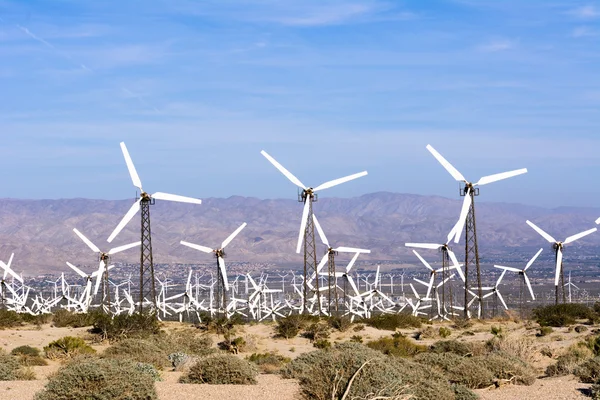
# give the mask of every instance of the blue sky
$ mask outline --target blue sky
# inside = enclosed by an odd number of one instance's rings
[[[259,154],[263,148],[310,186],[366,169],[369,176],[327,191],[327,196],[353,196],[376,191],[388,191],[457,197],[457,185],[425,148],[429,142],[469,179],[476,180],[483,175],[526,167],[530,173],[483,188],[480,201],[508,201],[552,207],[561,205],[598,206],[600,184],[600,2],[505,1],[469,0],[444,1],[322,0],[284,1],[273,0],[55,1],[0,1],[0,166],[2,173],[0,197],[27,198],[59,198],[80,197],[122,199],[135,195],[118,144],[125,140],[146,189],[199,197],[245,196],[295,198],[296,189]]]

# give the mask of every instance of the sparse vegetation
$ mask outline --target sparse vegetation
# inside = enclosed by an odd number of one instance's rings
[[[565,326],[574,325],[578,320],[583,319],[593,320],[596,318],[595,313],[592,309],[583,304],[573,303],[566,303],[564,304],[550,305],[533,309],[533,318],[542,326],[563,327]]]
[[[313,346],[318,349],[326,349],[331,348],[331,343],[329,340],[325,339],[318,339],[313,342]]]
[[[443,327],[440,327],[438,332],[440,337],[445,338],[449,337],[451,334],[452,333],[450,329],[446,327],[442,326]]]
[[[538,333],[536,335],[537,337],[541,337],[546,336],[550,334],[554,331],[552,327],[548,326],[541,326],[539,329]]]
[[[309,325],[304,329],[302,336],[308,339],[312,342],[319,341],[326,339],[328,339],[330,335],[330,331],[329,326],[321,322],[317,322]]]
[[[43,366],[48,364],[46,360],[40,356],[40,350],[36,348],[29,346],[20,346],[12,350],[11,354],[16,357],[20,365],[25,366]]]
[[[394,331],[397,329],[406,328],[420,328],[422,324],[420,319],[410,314],[400,313],[402,314],[379,314],[367,319],[363,319],[362,322],[368,325],[378,329]]]
[[[580,365],[586,360],[592,357],[593,353],[587,346],[575,345],[569,348],[566,353],[558,357],[556,363],[547,367],[545,372],[547,376],[558,376],[572,374],[577,368]]]
[[[257,365],[261,373],[270,374],[278,373],[285,364],[289,363],[291,359],[280,355],[273,352],[267,353],[254,353],[247,358],[247,360]]]
[[[84,340],[77,337],[67,336],[54,341],[44,348],[45,353],[47,358],[54,359],[65,359],[74,357],[79,355],[92,354],[96,352],[93,348],[86,344]]]
[[[422,345],[418,345],[408,338],[399,333],[396,333],[389,337],[380,338],[380,339],[368,342],[367,346],[372,349],[380,351],[384,354],[399,357],[411,357],[419,353],[427,351],[427,347]]]
[[[191,366],[189,372],[180,378],[180,383],[233,384],[256,384],[256,376],[258,372],[257,368],[252,364],[246,360],[227,354],[217,354],[199,359],[195,364]]]
[[[303,329],[310,324],[318,323],[319,318],[314,316],[299,314],[294,314],[277,320],[276,333],[277,336],[287,339],[290,339],[297,336],[300,332]]]
[[[348,330],[352,325],[349,318],[347,317],[339,317],[333,316],[329,318],[328,317],[327,321],[330,327],[340,332],[344,332]]]
[[[125,314],[120,314],[113,317],[106,314],[98,313],[94,319],[92,332],[98,334],[104,340],[120,340],[128,338],[147,338],[152,335],[157,335],[160,331],[160,325],[154,313],[135,313],[131,315]]]
[[[35,379],[35,377],[30,370],[26,368],[22,368],[17,359],[4,351],[5,350],[0,349],[0,381],[24,380],[28,380]]]
[[[39,400],[64,400],[87,399],[154,400],[158,398],[154,386],[154,378],[147,369],[127,360],[88,358],[67,364],[51,377],[44,390],[38,393],[34,399]]]
[[[153,365],[156,369],[163,369],[171,365],[170,364],[167,352],[160,348],[154,343],[150,341],[141,339],[124,339],[114,344],[105,350],[102,356],[106,358],[115,359],[126,359],[131,361]]]

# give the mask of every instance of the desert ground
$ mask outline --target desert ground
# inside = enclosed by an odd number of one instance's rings
[[[543,337],[536,337],[536,331],[530,323],[507,320],[477,321],[469,329],[469,335],[458,329],[453,329],[449,339],[472,342],[484,342],[493,337],[491,326],[501,327],[506,336],[518,338],[529,337],[534,344],[534,350],[530,362],[536,370],[538,378],[532,386],[505,385],[475,390],[482,400],[511,399],[585,399],[590,385],[581,383],[572,375],[560,377],[544,377],[544,369],[570,346],[592,334],[594,326],[581,334],[570,328],[555,328],[551,334]],[[259,374],[257,385],[201,385],[177,383],[181,373],[164,369],[161,373],[162,381],[155,383],[160,400],[172,400],[185,398],[204,399],[260,399],[265,400],[300,399],[299,382],[272,374]],[[303,353],[315,350],[311,342],[303,337],[289,339],[275,338],[274,333],[274,323],[251,324],[238,327],[238,335],[243,336],[250,345],[250,350],[237,356],[244,357],[254,352],[275,352],[293,359]],[[0,348],[9,352],[16,347],[26,345],[42,348],[52,341],[65,336],[76,336],[89,339],[88,328],[60,328],[49,325],[36,326],[27,325],[17,328],[0,330]],[[61,362],[50,360],[49,365],[32,367],[37,379],[30,381],[0,381],[0,399],[30,400],[47,382],[49,376],[60,368]],[[359,332],[365,341],[389,336],[392,332],[366,326]],[[333,342],[348,341],[356,332],[351,329],[345,332],[334,331],[329,339]],[[441,339],[433,337],[416,341],[421,344],[429,345]],[[92,346],[99,352],[107,348],[109,344],[91,342]],[[404,335],[411,336],[424,329],[400,329]],[[180,323],[162,323],[165,330],[178,329]],[[212,334],[215,343],[222,340],[222,336]],[[438,323],[430,326],[435,332],[442,324]]]

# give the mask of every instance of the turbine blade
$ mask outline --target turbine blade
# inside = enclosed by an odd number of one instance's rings
[[[487,184],[512,177],[526,173],[528,169],[524,168],[520,169],[496,174],[482,177],[476,184],[481,186]]]
[[[226,270],[225,268],[225,264],[222,258],[220,257],[218,257],[218,261],[219,269],[221,273],[225,290],[225,291],[229,291],[229,287]]]
[[[100,260],[99,267],[97,271],[96,279],[95,283],[94,292],[94,296],[96,296],[98,292],[104,271],[104,269],[105,265],[103,260]]]
[[[570,243],[588,235],[597,231],[597,228],[593,228],[580,233],[567,237],[563,243],[566,244]]]
[[[353,253],[361,253],[368,254],[372,251],[365,249],[354,248],[341,246],[333,250],[340,252]]]
[[[413,250],[413,252],[426,267],[432,271],[434,271],[433,269],[428,262],[424,259],[422,257],[416,250]]]
[[[5,270],[4,275],[4,280],[6,277],[7,273],[14,277],[17,280],[21,283],[23,283],[23,279],[10,268],[10,266],[1,261],[0,262],[0,267],[1,267]]]
[[[108,253],[110,255],[114,254],[127,250],[131,248],[136,247],[141,245],[141,241],[137,241],[139,242],[136,242],[121,246],[110,249]]]
[[[495,268],[497,268],[510,271],[519,273],[522,272],[521,270],[517,268],[504,266],[498,265],[494,265]]]
[[[461,271],[460,265],[457,259],[455,253],[450,250],[448,250],[448,252],[449,256],[459,275],[462,281],[465,282],[465,276],[462,270]]]
[[[464,197],[464,198],[460,213],[459,218],[454,228],[455,232],[454,242],[457,243],[459,242],[465,225],[468,213],[472,204],[471,191],[469,187]]]
[[[131,158],[124,142],[120,142],[120,146],[122,150],[132,181],[135,187],[139,188],[141,192],[143,192],[142,185],[141,181]]]
[[[341,178],[326,182],[320,185],[313,189],[314,192],[321,190],[333,187],[338,185],[367,175],[369,173],[366,171],[362,171],[362,172],[354,174]]]
[[[556,241],[553,237],[544,231],[536,225],[530,221],[528,220],[527,219],[526,223],[542,236],[545,239],[549,242],[551,243],[555,243]]]
[[[360,254],[361,253],[356,253],[346,267],[346,273],[350,273],[349,272],[355,263]]]
[[[110,244],[114,239],[134,216],[140,209],[141,198],[136,201],[128,211],[112,233],[107,240]]]
[[[555,286],[558,286],[559,282],[560,272],[562,265],[562,260],[563,256],[562,251],[559,247],[557,250],[556,259],[556,263],[555,282]]]
[[[533,256],[527,264],[523,271],[524,272],[531,266],[543,250],[543,248],[540,248],[538,252]]]
[[[180,244],[184,245],[191,248],[207,253],[211,253],[214,251],[211,248],[188,242],[184,241],[180,241]]]
[[[195,204],[202,204],[202,201],[199,199],[183,196],[166,193],[161,192],[157,192],[153,194],[152,193],[151,197],[156,199],[163,200],[179,202]]]
[[[329,243],[321,226],[317,219],[316,215],[313,212],[313,218],[314,224],[317,229],[318,233],[323,244],[324,244],[328,247],[330,247]]]
[[[533,301],[535,298],[530,281],[526,274],[524,272],[523,277],[524,275],[524,279],[529,290]]]
[[[95,245],[86,237],[79,231],[75,228],[73,228],[73,230],[80,238],[92,251],[96,253],[100,253],[100,252],[99,248]]]
[[[299,234],[297,246],[296,253],[300,253],[301,248],[306,228],[309,210],[309,204],[311,200],[307,197],[304,204]]]
[[[87,274],[86,274],[81,270],[74,265],[69,262],[66,262],[67,265],[72,269],[79,275],[82,277],[87,278]]]
[[[325,264],[328,260],[328,254],[326,253],[321,260],[317,267],[316,272],[318,274],[324,266]]]
[[[283,174],[293,183],[303,189],[307,189],[307,187],[297,178],[290,172],[280,164],[266,152],[263,150],[261,150],[261,154],[268,160]]]
[[[437,250],[438,249],[442,246],[438,244],[426,243],[405,243],[405,246],[408,247],[418,248],[431,249]]]
[[[505,309],[508,310],[508,308],[503,298],[503,297],[499,291],[496,291],[497,295]]]
[[[428,144],[426,147],[430,152],[442,165],[452,176],[455,180],[460,181],[466,181],[463,175],[457,170],[438,152],[430,145]]]
[[[244,229],[247,224],[246,222],[245,222],[239,227],[222,242],[221,249],[223,249]]]

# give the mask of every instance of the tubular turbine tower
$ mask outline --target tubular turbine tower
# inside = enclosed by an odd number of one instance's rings
[[[469,291],[469,267],[474,263],[476,270],[476,274],[479,306],[481,315],[484,315],[482,296],[481,276],[477,238],[475,212],[475,196],[479,196],[479,186],[505,179],[526,173],[526,168],[511,171],[482,177],[478,182],[474,183],[467,181],[461,173],[456,169],[439,153],[430,145],[425,146],[438,161],[451,175],[456,180],[462,183],[460,194],[464,199],[459,219],[457,223],[453,229],[455,233],[454,243],[459,243],[461,233],[464,227],[465,233],[465,262],[464,260],[465,290],[464,300],[465,308],[465,318],[468,318],[468,312],[467,308]]]
[[[141,228],[140,232],[141,240],[140,265],[140,275],[139,300],[138,309],[139,313],[143,313],[143,305],[145,300],[150,302],[154,310],[156,310],[156,292],[152,249],[150,215],[150,206],[155,203],[155,199],[197,204],[201,204],[201,200],[188,197],[160,192],[157,192],[151,195],[143,190],[141,181],[126,147],[123,141],[120,145],[134,186],[140,190],[140,195],[111,234],[107,240],[110,243],[136,214],[141,210]]]
[[[326,182],[314,188],[305,186],[301,181],[285,168],[266,152],[262,149],[261,154],[285,176],[301,190],[298,196],[298,201],[304,204],[296,252],[299,253],[304,242],[304,260],[303,301],[303,312],[308,313],[307,309],[309,298],[316,294],[318,301],[320,296],[319,287],[319,279],[315,279],[315,286],[310,285],[309,277],[314,275],[318,276],[316,256],[315,235],[314,231],[315,227],[312,215],[313,202],[318,201],[317,191],[323,190],[346,182],[367,175],[367,171],[365,171],[341,178]],[[319,314],[321,314],[321,302],[317,301]]]

